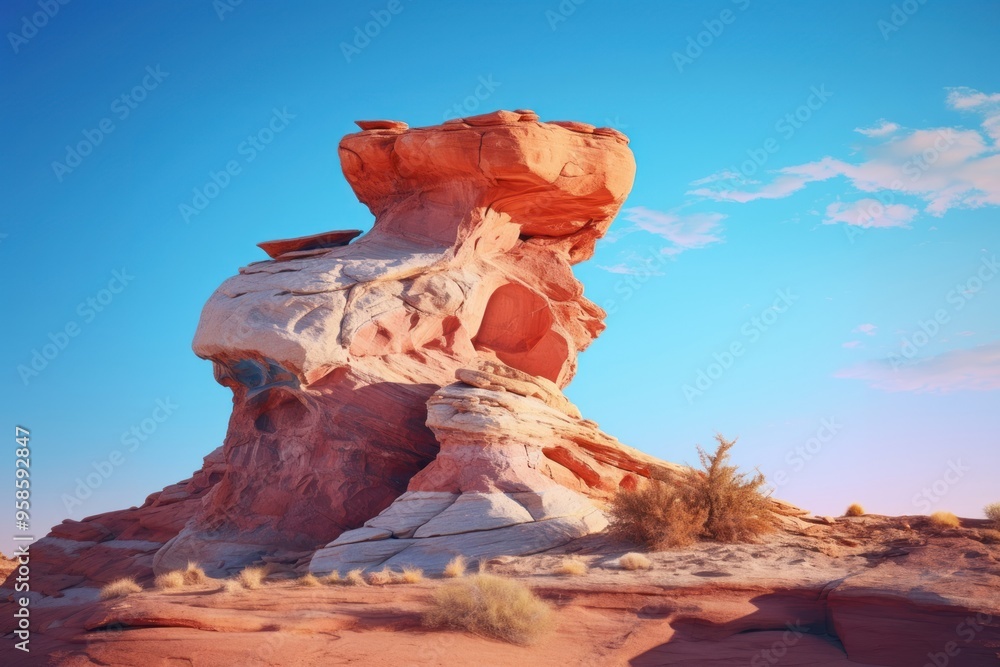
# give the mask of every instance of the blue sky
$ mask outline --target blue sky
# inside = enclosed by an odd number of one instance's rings
[[[341,174],[335,146],[359,118],[393,118],[417,126],[500,108],[532,108],[546,120],[570,119],[616,127],[629,135],[639,168],[632,195],[594,258],[576,269],[590,298],[608,309],[608,329],[584,355],[568,394],[586,415],[626,443],[673,461],[696,462],[695,444],[709,445],[715,432],[741,437],[734,458],[775,479],[778,495],[819,513],[839,513],[853,500],[878,513],[910,514],[942,509],[973,517],[997,497],[1000,369],[1000,285],[994,258],[1000,247],[1000,189],[999,3],[839,2],[493,2],[454,8],[428,2],[287,3],[187,1],[160,4],[58,2],[4,2],[3,174],[7,205],[0,246],[8,289],[3,354],[5,422],[33,430],[33,517],[39,532],[62,519],[140,504],[146,495],[189,475],[224,437],[231,397],[189,348],[202,303],[239,266],[263,258],[256,242],[341,228],[369,228],[373,217],[354,198]],[[90,474],[109,473],[69,510],[63,501]],[[208,201],[195,198],[232,161],[239,169]],[[36,374],[23,372],[47,344],[50,358]],[[366,43],[356,35],[377,18],[384,23]],[[268,143],[246,141],[267,127]]]

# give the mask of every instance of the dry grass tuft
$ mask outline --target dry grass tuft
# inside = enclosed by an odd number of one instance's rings
[[[418,583],[423,581],[423,570],[418,568],[410,567],[403,567],[401,578],[404,583]]]
[[[401,580],[397,574],[387,568],[383,568],[380,572],[371,572],[368,577],[368,583],[372,585],[385,585],[397,583]]]
[[[307,573],[296,580],[296,585],[302,587],[319,587],[323,585],[321,581],[313,573]]]
[[[984,515],[995,524],[997,528],[1000,528],[1000,501],[986,505],[984,508]]]
[[[933,525],[940,527],[944,527],[957,528],[961,527],[961,523],[958,517],[952,513],[944,511],[938,511],[930,514],[930,520]]]
[[[340,575],[339,571],[334,570],[324,577],[323,578],[323,582],[329,584],[340,584],[344,583]]]
[[[197,562],[189,561],[186,568],[183,572],[185,585],[200,585],[208,583],[209,579]]]
[[[364,577],[362,569],[355,569],[348,572],[344,581],[347,585],[360,586],[364,586],[368,585]]]
[[[430,627],[440,627],[466,630],[475,634],[495,638],[515,644],[527,645],[536,641],[542,633],[550,629],[553,623],[552,609],[528,588],[519,582],[492,575],[479,574],[470,577],[463,582],[444,586],[435,592],[433,608],[424,614],[424,624]]]
[[[588,566],[585,562],[578,558],[573,557],[569,557],[562,560],[560,564],[556,568],[554,573],[558,574],[576,576],[586,575],[589,570]]]
[[[866,514],[864,509],[861,504],[856,503],[852,503],[846,510],[844,516],[851,517],[857,517],[862,516]]]
[[[100,599],[108,599],[124,597],[130,594],[139,593],[144,589],[132,578],[120,578],[109,583],[100,589]]]
[[[250,566],[245,568],[237,575],[236,580],[245,588],[249,590],[255,590],[261,588],[266,578],[267,573],[264,567],[256,566]]]
[[[154,586],[158,589],[170,589],[183,587],[185,584],[185,573],[179,570],[175,570],[157,576],[154,581]]]
[[[986,529],[980,531],[980,537],[983,543],[988,544],[1000,544],[1000,530]]]
[[[619,567],[626,570],[652,569],[652,563],[647,557],[642,554],[634,552],[630,552],[620,557],[618,561]]]
[[[446,565],[443,572],[444,576],[450,578],[460,578],[465,575],[467,564],[464,556],[458,555],[449,561]]]
[[[246,592],[246,590],[243,585],[239,580],[234,579],[230,579],[223,582],[223,588],[224,592],[233,594]]]
[[[775,519],[770,510],[769,498],[761,490],[766,478],[759,472],[749,477],[728,463],[729,451],[736,443],[717,434],[718,445],[713,455],[698,447],[699,457],[703,470],[693,472],[685,478],[672,484],[654,479],[635,490],[620,489],[612,501],[609,513],[612,533],[618,537],[654,549],[688,545],[700,537],[726,542],[749,541],[775,529]]]

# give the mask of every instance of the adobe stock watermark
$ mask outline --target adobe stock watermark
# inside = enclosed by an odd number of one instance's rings
[[[107,309],[119,294],[134,280],[134,276],[128,273],[126,268],[112,271],[112,275],[106,286],[79,303],[75,310],[79,319],[69,320],[55,332],[49,332],[47,337],[48,341],[40,346],[31,350],[31,358],[27,363],[19,364],[16,369],[24,386],[28,386],[31,380],[39,376],[69,345],[71,341],[82,333],[84,326],[94,321],[100,313]]]
[[[789,649],[797,644],[804,635],[808,633],[808,627],[802,625],[800,620],[796,619],[794,623],[786,623],[786,630],[779,639],[774,642],[768,647],[757,652],[750,661],[751,667],[765,667],[777,664],[787,653]]]
[[[561,0],[555,9],[549,9],[544,12],[544,17],[552,31],[556,31],[560,24],[568,20],[577,10],[580,5],[584,4],[585,0]]]
[[[369,11],[372,20],[366,22],[362,25],[355,26],[352,42],[341,41],[339,47],[347,63],[351,63],[352,59],[356,57],[376,39],[391,22],[394,16],[399,15],[404,9],[401,0],[389,0],[384,9]]]
[[[191,201],[179,203],[178,209],[181,217],[185,223],[190,223],[192,217],[200,215],[231,183],[234,178],[242,173],[244,166],[254,161],[274,140],[276,136],[285,130],[296,115],[288,112],[287,107],[280,109],[274,108],[268,122],[255,133],[248,136],[236,146],[236,152],[243,160],[235,158],[228,160],[220,171],[209,171],[208,178],[201,186],[193,188]]]
[[[623,273],[614,285],[613,290],[618,297],[605,300],[601,305],[608,316],[615,314],[623,303],[627,302],[637,293],[654,277],[663,275],[662,268],[668,263],[669,259],[667,255],[647,248],[649,252],[643,256],[638,258],[637,266],[628,273]]]
[[[914,359],[920,350],[931,342],[952,319],[952,313],[958,313],[983,290],[988,283],[1000,272],[1000,265],[995,254],[990,258],[982,257],[980,264],[970,277],[958,284],[945,295],[945,300],[951,307],[951,312],[945,308],[938,308],[930,318],[919,320],[917,324],[919,329],[910,335],[903,337],[898,352],[889,353],[888,360],[892,369],[896,370]]]
[[[993,617],[991,613],[976,612],[975,616],[970,615],[965,618],[956,626],[955,633],[965,646],[969,645],[977,635],[993,623]],[[927,653],[928,661],[924,663],[923,667],[948,667],[953,659],[960,655],[963,646],[951,639],[942,647],[942,651]],[[981,655],[984,659],[988,660],[996,655],[994,652],[992,656]],[[984,665],[989,663],[983,661]]]
[[[750,179],[769,161],[770,157],[778,153],[782,146],[782,141],[788,142],[827,102],[835,94],[827,89],[826,84],[812,85],[805,101],[794,109],[786,113],[777,119],[772,127],[779,137],[771,136],[764,140],[760,146],[746,150],[747,159],[736,166],[730,167],[726,172],[730,177],[716,180],[708,186],[709,190],[719,192],[739,189],[750,183]]]
[[[66,145],[66,153],[62,162],[56,160],[51,163],[54,174],[59,182],[81,165],[84,159],[92,153],[116,128],[115,122],[111,116],[102,118],[93,128],[82,129],[83,138],[74,145]],[[126,120],[148,96],[154,90],[169,76],[169,72],[164,72],[157,65],[144,68],[146,73],[138,84],[128,91],[113,99],[110,104],[110,112],[120,122]]]
[[[735,364],[736,360],[745,354],[749,346],[759,341],[763,334],[770,330],[799,298],[790,288],[776,290],[776,297],[770,306],[765,308],[741,326],[740,331],[742,337],[734,340],[720,352],[713,353],[713,360],[704,368],[698,368],[693,385],[689,383],[682,386],[682,391],[689,405],[693,404],[696,398],[700,397],[707,391]]]
[[[884,19],[878,19],[876,25],[883,37],[884,41],[888,41],[893,33],[898,32],[909,20],[913,16],[919,11],[922,5],[926,4],[927,0],[904,0],[903,2],[892,5],[888,20]]]
[[[60,12],[62,6],[68,5],[71,0],[40,0],[36,3],[40,10],[28,15],[24,15],[21,19],[20,29],[16,33],[11,31],[6,34],[14,53],[18,54],[21,48],[25,45]]]
[[[704,29],[687,37],[686,46],[683,52],[677,51],[672,52],[672,59],[679,73],[683,74],[684,68],[693,64],[726,30],[726,26],[731,25],[736,21],[738,13],[728,8],[721,11],[717,18],[707,19],[702,22]],[[741,12],[749,8],[752,0],[731,0],[732,4],[736,6]]]
[[[961,459],[947,461],[947,469],[941,476],[915,494],[911,500],[912,504],[920,513],[925,514],[929,513],[933,506],[940,502],[949,492],[952,488],[958,484],[971,469],[962,463]]]
[[[461,118],[471,114],[479,108],[482,102],[486,101],[498,87],[502,84],[493,80],[493,75],[489,74],[484,79],[483,75],[478,77],[478,84],[473,91],[471,95],[466,96],[462,101],[445,110],[441,118],[445,121],[456,118]]]
[[[844,427],[835,417],[822,418],[819,428],[804,442],[786,453],[783,461],[790,469],[792,473],[797,473],[804,469],[807,463],[811,461],[819,455],[827,444],[834,440]],[[775,471],[767,480],[773,484],[771,492],[775,491],[789,482],[789,471],[783,468]]]
[[[226,19],[226,15],[235,11],[237,7],[243,3],[243,0],[213,0],[212,5],[220,22],[224,21]]]
[[[168,397],[155,400],[155,406],[149,415],[121,434],[120,443],[125,451],[117,449],[110,452],[106,458],[99,461],[92,461],[91,466],[94,470],[83,477],[77,477],[73,494],[63,493],[61,499],[67,512],[70,516],[106,482],[126,461],[128,455],[137,451],[175,412],[180,407]]]

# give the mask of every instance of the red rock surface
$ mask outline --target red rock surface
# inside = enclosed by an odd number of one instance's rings
[[[307,236],[263,242],[256,244],[272,258],[278,258],[285,254],[300,251],[323,250],[334,247],[346,245],[352,240],[361,234],[361,230],[337,230]]]

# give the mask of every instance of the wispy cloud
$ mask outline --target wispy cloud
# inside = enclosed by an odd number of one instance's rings
[[[875,336],[878,326],[870,323],[864,323],[857,326],[852,332],[861,333],[871,336]]]
[[[624,218],[637,228],[659,236],[668,241],[669,245],[661,251],[668,256],[674,256],[688,250],[701,248],[722,241],[720,222],[727,216],[719,213],[703,213],[681,214],[673,212],[663,212],[643,207],[632,207],[624,211]]]
[[[866,228],[881,227],[908,227],[911,220],[918,214],[918,210],[903,204],[891,204],[887,206],[875,199],[865,198],[852,202],[834,202],[828,205],[825,212],[824,224],[831,224],[842,223]]]
[[[884,119],[880,119],[877,125],[867,128],[855,128],[855,132],[859,133],[868,137],[882,137],[893,133],[900,129],[900,126],[896,123],[888,121]]]
[[[783,168],[776,171],[772,180],[751,189],[729,180],[709,188],[704,185],[724,179],[722,174],[695,181],[689,194],[714,200],[742,203],[763,199],[775,199],[787,197],[813,183],[839,177],[847,179],[856,190],[867,193],[891,191],[923,200],[925,213],[938,216],[953,208],[971,208],[1000,205],[1000,98],[1000,94],[987,94],[967,88],[950,89],[946,102],[953,110],[975,112],[981,116],[980,125],[983,131],[950,127],[884,132],[891,124],[885,123],[861,132],[880,141],[863,149],[864,161],[853,163],[827,156],[813,162]],[[886,224],[868,226],[903,226],[912,216],[910,206],[889,211],[880,220]],[[826,212],[830,221],[839,213],[838,209]]]
[[[846,348],[851,349],[862,347],[863,344],[859,341],[850,341],[842,343],[842,347]]]
[[[989,391],[1000,390],[1000,340],[988,344],[969,349],[951,351],[894,368],[889,361],[870,361],[835,372],[835,377],[862,380],[874,388],[890,392],[947,393],[958,391]]]

